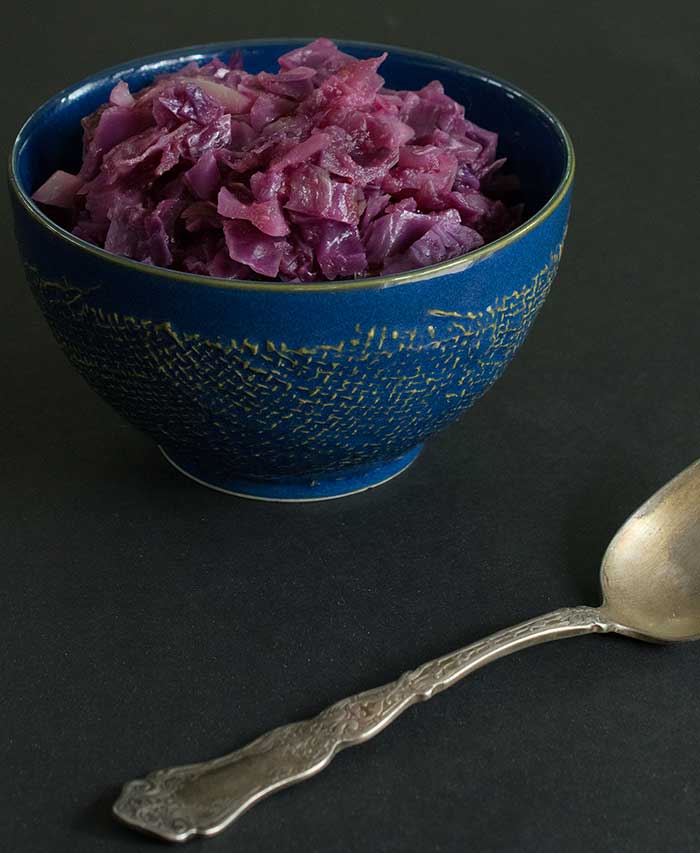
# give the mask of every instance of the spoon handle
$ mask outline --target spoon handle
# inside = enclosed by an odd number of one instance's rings
[[[115,815],[130,826],[171,841],[184,841],[195,835],[211,836],[221,831],[259,800],[282,788],[304,780],[321,771],[341,749],[364,742],[380,732],[408,707],[430,698],[491,661],[528,646],[575,635],[612,630],[597,608],[578,607],[561,609],[494,634],[462,649],[429,662],[401,676],[398,680],[339,701],[313,718],[276,728],[235,752],[207,762],[155,771],[143,779],[126,783],[113,809]]]

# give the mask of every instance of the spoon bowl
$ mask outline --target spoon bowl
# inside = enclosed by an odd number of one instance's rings
[[[700,638],[700,460],[687,468],[646,501],[619,529],[606,550],[601,567],[601,581],[604,597],[603,613],[616,623],[615,630],[635,637],[662,642],[685,641]]]

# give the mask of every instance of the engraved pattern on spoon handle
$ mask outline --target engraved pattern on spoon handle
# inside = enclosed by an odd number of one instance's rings
[[[322,770],[340,750],[366,741],[381,731],[407,708],[434,695],[490,661],[524,647],[564,637],[612,629],[598,609],[587,607],[561,609],[497,633],[462,649],[429,662],[401,676],[398,680],[339,701],[313,718],[274,729],[239,750],[212,761],[155,771],[142,780],[127,783],[114,807],[114,814],[129,825],[171,841],[183,841],[195,835],[212,835],[218,833],[259,800],[282,788],[306,779]]]

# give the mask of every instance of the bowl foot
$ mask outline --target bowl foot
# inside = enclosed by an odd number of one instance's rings
[[[308,476],[289,476],[272,479],[258,478],[235,478],[217,476],[216,469],[172,450],[166,451],[163,447],[159,448],[166,460],[178,471],[199,484],[227,494],[251,499],[280,502],[304,502],[326,500],[354,494],[384,484],[406,470],[417,457],[422,449],[422,443],[390,461],[366,464],[312,477]]]

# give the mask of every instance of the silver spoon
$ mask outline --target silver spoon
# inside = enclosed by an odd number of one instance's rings
[[[154,771],[144,779],[127,783],[113,808],[114,814],[128,825],[170,841],[184,841],[196,835],[211,836],[223,830],[256,802],[280,789],[320,773],[340,750],[366,741],[383,730],[408,707],[433,696],[489,662],[528,646],[587,633],[614,632],[650,642],[688,641],[700,638],[700,459],[658,491],[629,518],[612,539],[602,560],[601,577],[604,599],[601,607],[567,607],[502,631],[404,674],[397,681],[342,700],[326,709],[315,718],[276,728],[235,752],[207,762]]]

